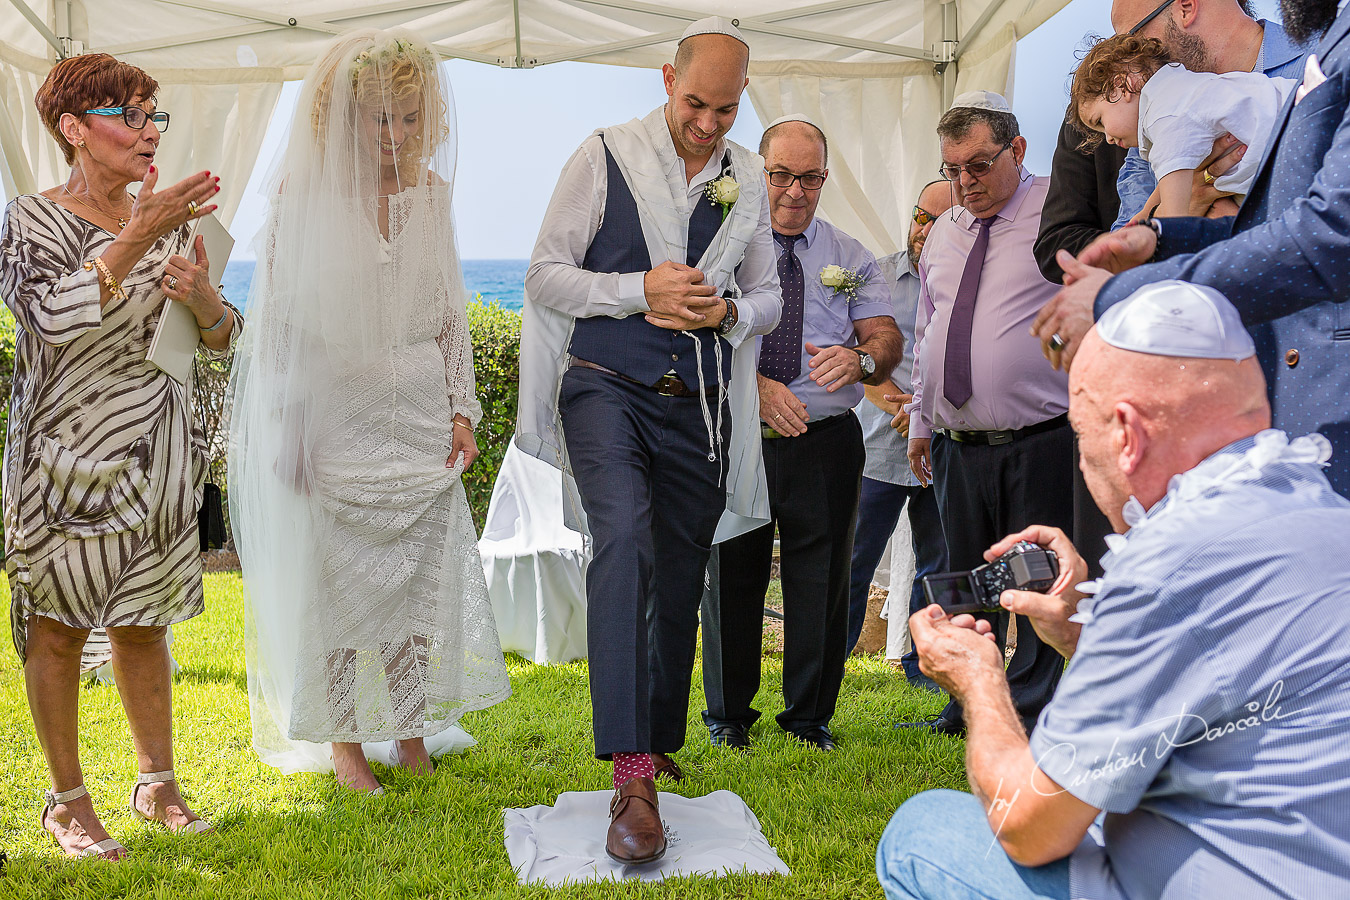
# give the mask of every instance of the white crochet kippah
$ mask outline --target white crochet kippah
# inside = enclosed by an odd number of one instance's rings
[[[1004,97],[996,92],[980,90],[975,90],[960,94],[952,101],[951,108],[970,108],[1009,113],[1011,112],[1010,106]]]
[[[1191,358],[1243,360],[1255,356],[1255,346],[1236,309],[1221,293],[1212,288],[1176,280],[1167,280],[1143,286],[1124,300],[1110,307],[1097,323],[1098,333],[1106,343],[1118,348],[1150,355]]]
[[[815,122],[807,116],[799,114],[788,114],[779,117],[766,126],[765,132],[781,124],[792,122],[800,122],[812,126],[823,134],[823,129]]]
[[[709,16],[691,23],[682,34],[678,43],[682,43],[692,37],[707,34],[719,34],[731,37],[748,46],[748,42],[736,26],[735,21],[719,16]]]

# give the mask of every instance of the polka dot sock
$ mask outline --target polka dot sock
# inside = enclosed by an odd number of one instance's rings
[[[614,774],[613,774],[615,790],[632,778],[642,778],[655,779],[655,770],[650,753],[613,753]]]

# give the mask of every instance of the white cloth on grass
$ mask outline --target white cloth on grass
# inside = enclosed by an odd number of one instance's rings
[[[1176,62],[1163,67],[1145,83],[1139,98],[1139,150],[1159,180],[1173,171],[1197,168],[1210,155],[1216,138],[1227,131],[1249,148],[1233,170],[1215,179],[1214,187],[1243,197],[1250,190],[1284,101],[1297,86],[1296,80],[1270,77],[1260,73],[1234,72],[1220,74],[1191,72]]]
[[[479,548],[492,609],[503,650],[514,651],[536,663],[559,663],[587,657],[585,574],[590,558],[583,535],[565,526],[562,485],[557,469],[521,451],[513,441],[508,447],[494,487]]]
[[[504,810],[505,842],[511,864],[521,884],[545,884],[550,886],[607,880],[658,881],[670,876],[705,875],[711,877],[740,872],[790,875],[790,871],[764,836],[755,815],[737,794],[721,789],[696,799],[670,793],[659,793],[659,803],[668,846],[665,856],[657,863],[644,866],[624,866],[609,858],[604,849],[612,791],[566,792],[559,796],[556,805]]]

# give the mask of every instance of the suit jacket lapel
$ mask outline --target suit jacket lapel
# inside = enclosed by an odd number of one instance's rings
[[[1275,152],[1295,106],[1296,90],[1287,99],[1280,113],[1275,127],[1260,164],[1250,193],[1255,194],[1265,187],[1270,178],[1270,167]],[[1350,31],[1350,12],[1343,11],[1335,20],[1313,52],[1321,64],[1335,47]],[[1241,230],[1254,214],[1255,210],[1245,202],[1237,220],[1241,223],[1236,230]]]

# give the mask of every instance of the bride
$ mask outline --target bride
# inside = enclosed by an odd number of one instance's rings
[[[262,760],[286,772],[335,770],[340,783],[360,791],[381,792],[366,757],[429,773],[431,755],[473,743],[455,724],[463,713],[503,701],[511,692],[490,608],[461,476],[479,454],[472,431],[479,418],[463,287],[451,211],[455,153],[453,98],[431,48],[407,32],[362,30],[335,40],[306,77],[288,141],[272,180],[272,202],[233,374],[228,486],[231,516],[246,586],[246,650],[254,745]]]

